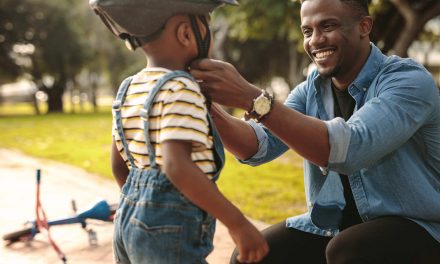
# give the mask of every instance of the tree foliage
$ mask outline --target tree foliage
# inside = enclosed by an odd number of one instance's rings
[[[62,111],[62,102],[61,98],[67,82],[73,78],[81,69],[85,59],[86,50],[83,45],[80,28],[74,23],[76,14],[71,12],[69,1],[58,2],[30,0],[2,0],[1,7],[3,27],[1,27],[0,35],[5,37],[1,55],[2,66],[9,72],[9,77],[27,76],[31,80],[36,83],[40,90],[46,91],[49,97],[49,112]]]
[[[145,60],[141,52],[131,53],[125,49],[122,41],[117,40],[105,27],[89,7],[87,1],[63,0],[0,0],[0,84],[11,81],[19,77],[25,77],[35,82],[39,88],[49,94],[49,111],[63,111],[62,98],[67,86],[82,86],[90,95],[92,102],[96,102],[96,90],[105,78],[115,91],[122,79],[143,67]],[[213,24],[216,35],[216,53],[218,57],[234,64],[249,81],[263,85],[269,83],[273,76],[279,76],[285,79],[292,87],[304,79],[303,69],[311,62],[302,49],[302,35],[300,31],[299,0],[239,0],[241,6],[220,8],[214,14]],[[438,41],[438,34],[424,30],[425,23],[440,15],[440,0],[376,0],[369,6],[375,22],[371,38],[384,52],[405,56],[409,47],[413,41],[422,38]]]
[[[272,76],[282,76],[292,83],[296,83],[303,78],[301,69],[309,62],[308,58],[303,56],[303,52],[301,46],[301,39],[299,11],[300,6],[298,2],[282,0],[260,0],[257,5],[254,0],[242,0],[239,7],[235,7],[225,8],[219,18],[226,19],[229,26],[229,30],[228,37],[224,40],[223,49],[224,59],[234,64],[245,77],[252,82],[258,82],[264,84],[269,82]]]
[[[241,0],[238,8],[230,7],[221,14],[227,19],[229,26],[229,32],[222,45],[222,57],[235,65],[249,81],[265,83],[274,75],[281,76],[293,86],[299,83],[304,76],[302,69],[310,62],[302,48],[302,36],[300,31],[299,1],[291,0],[261,0],[257,2],[252,0]],[[371,35],[372,41],[378,45],[384,53],[391,53],[405,57],[410,46],[413,42],[422,36],[425,24],[430,20],[440,15],[440,1],[436,0],[375,0],[370,6],[371,13],[375,20],[375,24]]]
[[[26,77],[35,83],[39,89],[48,94],[48,106],[49,112],[59,112],[63,110],[63,104],[62,97],[68,85],[73,86],[77,85],[79,73],[85,73],[91,77],[87,82],[93,100],[99,80],[96,76],[101,76],[108,72],[112,73],[107,75],[116,83],[120,80],[121,73],[128,69],[127,65],[133,65],[133,56],[127,56],[128,52],[123,52],[123,44],[119,43],[104,27],[89,7],[86,1],[79,2],[71,0],[58,1],[54,0],[0,0],[0,68],[0,78],[3,82],[10,81],[18,77]]]
[[[381,0],[372,7],[372,13],[374,17],[376,26],[374,27],[371,35],[372,41],[378,44],[382,51],[386,53],[390,52],[399,56],[406,57],[409,48],[413,41],[421,37],[427,22],[436,17],[440,16],[440,1],[436,0]],[[436,36],[438,41],[439,36]]]

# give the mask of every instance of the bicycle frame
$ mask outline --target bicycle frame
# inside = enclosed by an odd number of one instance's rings
[[[38,168],[37,175],[36,208],[35,206],[36,220],[26,222],[31,226],[20,230],[3,235],[3,240],[7,241],[11,244],[20,241],[30,241],[39,233],[44,233],[46,236],[49,242],[56,252],[61,260],[65,263],[67,260],[64,254],[53,240],[50,234],[50,228],[54,226],[58,226],[74,224],[81,224],[82,229],[86,230],[89,236],[89,244],[96,244],[97,240],[96,236],[96,232],[91,229],[87,229],[87,220],[90,219],[98,220],[106,222],[112,222],[116,209],[117,205],[109,205],[106,200],[101,200],[97,202],[89,208],[78,213],[76,211],[76,207],[73,201],[73,205],[75,214],[73,216],[49,221],[47,220],[46,215],[42,207],[40,200],[40,192],[41,172]]]
[[[89,219],[99,220],[108,222],[112,222],[113,218],[114,212],[112,212],[111,207],[106,200],[99,201],[90,208],[70,217],[49,221],[47,223],[49,227],[61,225],[76,224],[81,224],[82,228],[86,228],[87,225],[86,220]],[[32,237],[34,237],[39,231],[35,221],[31,221],[32,227]]]

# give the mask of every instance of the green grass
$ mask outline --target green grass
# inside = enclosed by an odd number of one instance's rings
[[[0,111],[0,128],[1,134],[0,147],[16,149],[33,156],[41,157],[66,163],[80,167],[104,177],[111,178],[110,160],[111,128],[111,114],[109,110],[96,113],[35,115],[12,115],[7,111]],[[227,154],[227,163],[218,183],[220,190],[248,216],[269,223],[274,223],[282,220],[289,216],[303,212],[305,208],[305,201],[303,188],[302,163],[299,157],[290,152],[277,161],[256,167],[239,164],[231,155]]]
[[[303,174],[302,167],[293,166],[292,163],[298,163],[297,161],[289,162],[282,162],[276,161],[256,167],[252,167],[240,164],[230,155],[228,155],[226,165],[218,183],[220,190],[230,199],[247,215],[253,218],[269,223],[274,223],[283,220],[287,217],[304,212],[305,210],[305,200],[303,182]],[[289,152],[287,160],[297,160],[300,158]]]
[[[0,117],[0,129],[2,133],[1,147],[18,149],[24,153],[34,156],[46,158],[71,164],[110,178],[111,172],[109,165],[110,160],[109,155],[111,139],[111,112],[106,113],[88,114],[55,114],[35,116],[27,115],[18,116]]]

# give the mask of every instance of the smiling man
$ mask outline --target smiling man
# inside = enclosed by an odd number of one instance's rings
[[[265,230],[264,234],[269,244],[270,252],[261,263],[331,263],[424,263],[440,263],[440,97],[434,81],[428,71],[413,60],[384,55],[370,40],[369,36],[373,23],[368,11],[368,0],[303,0],[301,8],[301,27],[304,37],[304,49],[317,67],[303,83],[294,88],[284,104],[274,101],[271,96],[243,79],[233,66],[222,61],[204,60],[193,63],[191,73],[200,80],[203,91],[217,103],[246,110],[245,121],[229,116],[215,103],[212,108],[212,113],[225,145],[241,162],[255,166],[273,160],[290,148],[305,158],[304,168],[305,186],[308,210],[305,214],[292,217]],[[230,263],[237,263],[233,256]]]

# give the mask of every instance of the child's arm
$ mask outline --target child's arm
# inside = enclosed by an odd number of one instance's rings
[[[121,156],[116,146],[114,139],[112,143],[111,158],[112,172],[120,188],[124,185],[128,175],[129,171],[129,170],[125,162]]]
[[[237,258],[240,262],[246,263],[259,261],[268,253],[268,245],[261,234],[244,216],[238,209],[221,194],[217,188],[191,159],[191,142],[178,140],[169,140],[162,143],[162,147],[163,165],[162,169],[173,184],[190,200],[198,206],[222,222],[227,227],[232,238],[237,247],[239,254]]]

